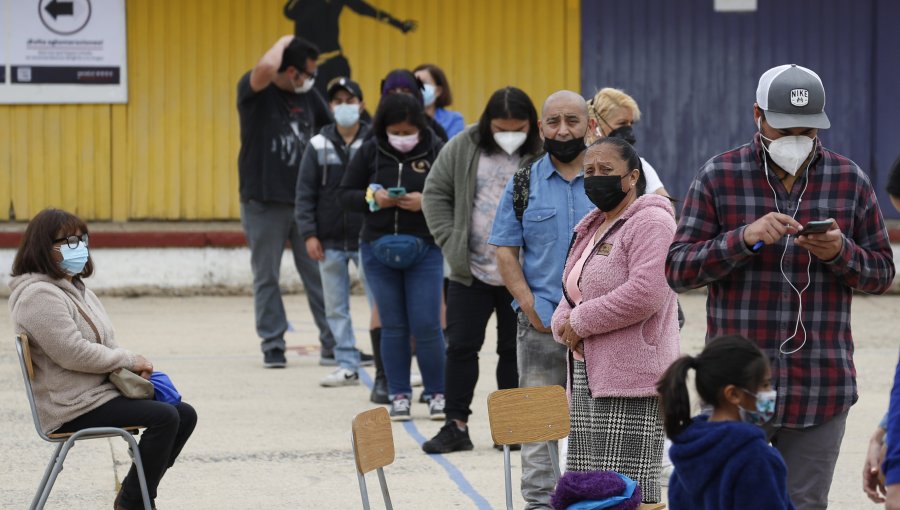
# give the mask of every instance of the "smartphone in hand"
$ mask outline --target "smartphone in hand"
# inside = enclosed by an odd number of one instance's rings
[[[831,229],[834,221],[830,219],[828,220],[812,221],[808,222],[798,234],[798,235],[817,234],[825,233]]]
[[[406,191],[405,187],[391,187],[387,189],[387,193],[390,198],[398,198],[406,195]]]

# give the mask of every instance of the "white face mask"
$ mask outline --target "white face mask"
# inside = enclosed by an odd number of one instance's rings
[[[762,135],[760,130],[761,137],[770,143],[766,149],[763,143],[765,149],[768,154],[777,165],[792,176],[796,174],[803,162],[808,158],[814,147],[815,140],[806,136],[786,136],[773,140]]]
[[[307,92],[312,89],[315,81],[315,79],[311,77],[306,79],[302,85],[293,89],[296,94],[302,94]]]
[[[436,86],[429,83],[424,83],[423,98],[424,104],[426,107],[432,105],[435,101],[437,96],[436,93]]]
[[[527,133],[519,131],[501,131],[493,134],[494,141],[509,155],[513,155],[525,142],[527,137]]]

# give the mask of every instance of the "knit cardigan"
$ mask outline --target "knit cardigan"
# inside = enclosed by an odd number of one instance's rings
[[[665,259],[676,228],[673,208],[667,198],[653,194],[640,196],[605,233],[605,237],[585,263],[579,284],[583,297],[582,303],[572,308],[565,293],[553,316],[552,329],[557,342],[563,343],[561,335],[567,319],[575,333],[582,338],[590,394],[594,397],[644,397],[656,395],[655,384],[665,370],[679,355],[679,333],[677,317],[677,297],[665,280]],[[605,219],[605,214],[598,209],[588,214],[577,226],[563,276],[563,283]]]
[[[32,384],[36,406],[43,431],[47,433],[121,395],[108,380],[109,373],[120,368],[130,369],[135,364],[135,354],[117,346],[112,325],[99,299],[78,280],[54,279],[44,274],[30,273],[12,278],[9,285],[12,291],[8,302],[16,334],[24,333],[28,335],[34,374]],[[102,336],[98,339],[76,306],[75,301],[89,317]]]

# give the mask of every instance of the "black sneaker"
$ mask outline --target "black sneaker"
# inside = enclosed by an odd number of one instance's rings
[[[520,451],[521,449],[521,445],[519,444],[510,444],[509,446],[511,451]],[[502,452],[504,448],[503,449],[503,445],[497,444],[496,443],[492,446],[496,449]]]
[[[359,350],[360,358],[360,366],[367,367],[374,365],[374,356],[363,352]]]
[[[285,350],[277,348],[264,352],[264,359],[263,366],[266,368],[284,368],[286,364]]]
[[[468,430],[460,430],[453,420],[448,420],[438,433],[438,434],[431,439],[423,443],[422,448],[424,452],[431,454],[444,454],[456,451],[466,451],[473,450],[474,446],[469,437]]]
[[[338,366],[338,362],[336,360],[333,352],[328,353],[320,353],[319,366]]]

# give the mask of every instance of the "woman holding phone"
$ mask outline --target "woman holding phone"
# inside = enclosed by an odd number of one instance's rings
[[[409,338],[415,336],[417,343],[416,354],[426,393],[430,397],[429,412],[431,419],[444,420],[444,341],[440,318],[443,272],[443,258],[428,228],[421,210],[422,191],[428,174],[442,144],[429,128],[421,101],[409,94],[386,94],[381,100],[373,122],[372,135],[363,145],[350,163],[342,182],[341,198],[345,209],[367,213],[361,234],[360,257],[380,315],[381,323],[381,354],[388,383],[391,420],[409,421],[412,392],[410,381],[411,348]]]

